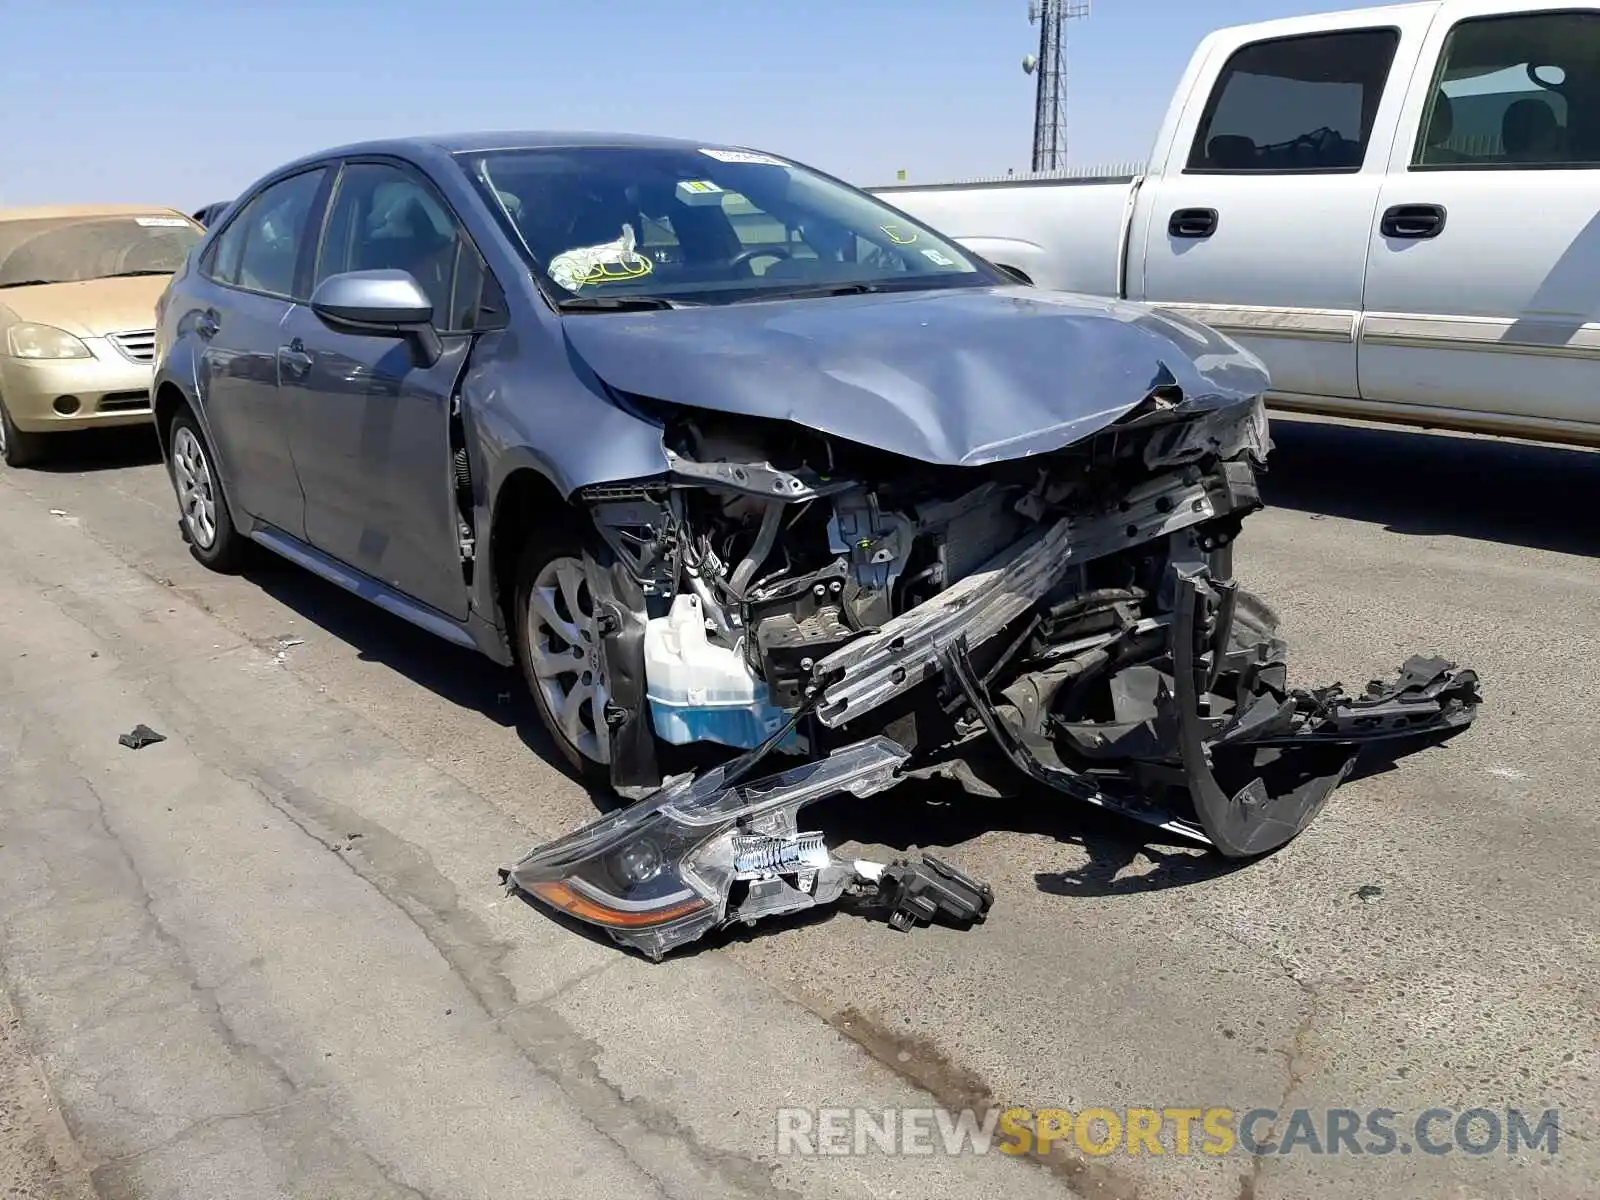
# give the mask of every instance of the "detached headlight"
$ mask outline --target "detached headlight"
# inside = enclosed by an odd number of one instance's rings
[[[840,791],[864,796],[894,785],[908,752],[885,738],[872,738],[820,759],[750,783],[738,782],[746,759],[736,759],[695,779],[676,780],[649,797],[536,850],[502,873],[507,882],[551,907],[604,929],[615,939],[659,960],[666,952],[746,913],[729,911],[729,896],[736,881],[770,884],[789,878],[803,881],[808,890],[790,889],[789,909],[834,898],[854,870],[834,867],[818,835],[796,834],[795,815],[803,805]],[[761,904],[763,916],[784,909],[777,901]]]
[[[30,323],[22,323],[9,327],[7,335],[9,352],[13,357],[29,359],[79,359],[92,357],[89,350],[79,338],[61,329],[46,325]]]

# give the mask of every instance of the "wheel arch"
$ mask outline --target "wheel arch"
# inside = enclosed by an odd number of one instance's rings
[[[524,465],[509,472],[499,484],[490,509],[489,554],[491,598],[505,630],[510,634],[514,625],[513,605],[520,554],[528,539],[543,530],[553,529],[577,516],[577,510],[550,477],[535,467]],[[514,648],[515,638],[510,636],[509,641]]]
[[[153,408],[156,431],[164,459],[169,451],[171,425],[178,413],[186,410],[193,414],[195,410],[183,390],[171,380],[165,380],[158,385],[153,402]]]

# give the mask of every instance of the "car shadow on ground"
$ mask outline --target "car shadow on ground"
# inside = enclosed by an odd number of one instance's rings
[[[112,428],[87,430],[50,435],[46,457],[31,469],[53,474],[79,474],[157,464],[161,461],[160,446],[153,426],[133,425]]]
[[[1056,895],[1091,896],[1129,895],[1204,882],[1230,873],[1243,865],[1211,852],[1207,847],[1158,831],[1027,781],[1013,799],[989,799],[967,795],[952,783],[930,782],[906,784],[864,802],[847,796],[823,800],[805,812],[804,826],[828,830],[830,838],[904,853],[930,852],[938,856],[990,832],[1006,832],[1046,838],[1061,845],[1080,847],[1086,857],[1084,862],[1071,870],[1035,873],[1035,883],[1039,891]]]
[[[245,578],[305,620],[350,645],[361,661],[382,664],[435,694],[449,705],[478,713],[499,726],[514,730],[523,743],[550,766],[566,773],[566,763],[541,724],[519,671],[429,634],[307,571],[264,551],[254,554],[242,573]],[[596,809],[612,808],[616,801],[590,790]]]
[[[1332,423],[1273,412],[1270,423],[1275,446],[1261,481],[1263,495],[1270,506],[1378,523],[1393,532],[1418,535],[1450,535],[1580,555],[1600,555],[1600,524],[1589,516],[1600,499],[1600,452],[1588,449],[1468,437],[1398,427]]]

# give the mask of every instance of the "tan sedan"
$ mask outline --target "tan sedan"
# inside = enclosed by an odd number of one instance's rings
[[[0,210],[0,456],[13,468],[35,462],[46,452],[48,434],[82,428],[146,423],[152,419],[150,390],[155,349],[155,304],[171,276],[203,234],[194,220],[175,210],[149,206],[101,205]]]

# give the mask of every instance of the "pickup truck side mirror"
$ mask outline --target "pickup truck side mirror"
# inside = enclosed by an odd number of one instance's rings
[[[432,324],[433,310],[432,302],[412,275],[404,270],[383,269],[347,272],[329,276],[316,287],[311,297],[310,307],[331,328],[371,335],[411,339],[425,366],[432,366],[442,355],[442,345]]]

